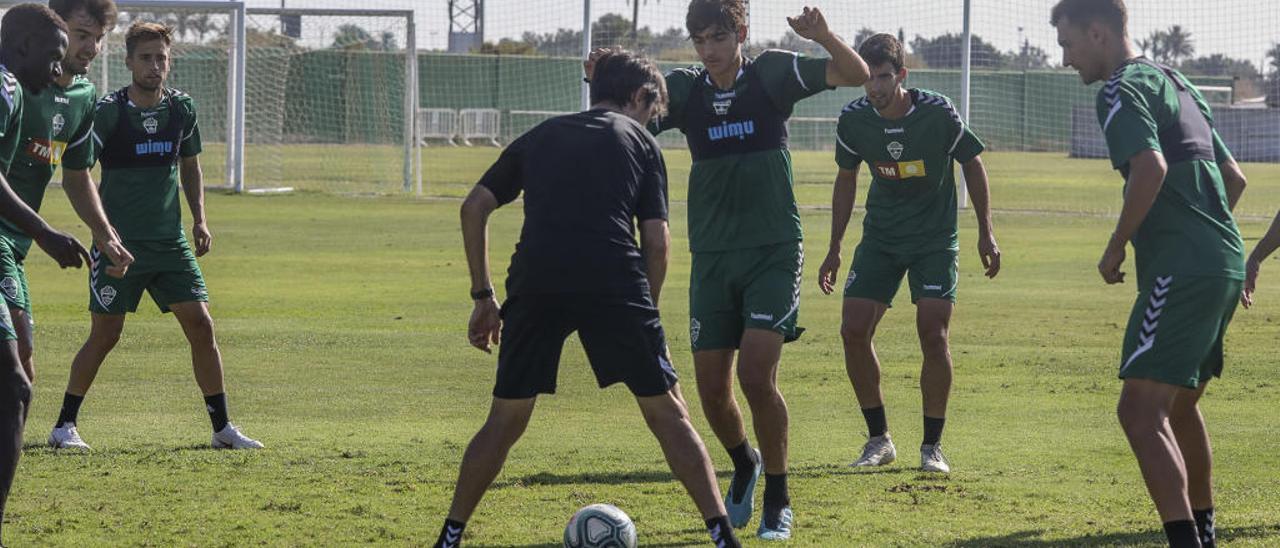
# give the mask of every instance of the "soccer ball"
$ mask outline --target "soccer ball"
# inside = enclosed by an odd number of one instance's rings
[[[634,548],[637,543],[637,532],[634,524],[627,514],[615,506],[608,504],[593,504],[582,508],[574,514],[567,524],[564,535],[564,548]]]

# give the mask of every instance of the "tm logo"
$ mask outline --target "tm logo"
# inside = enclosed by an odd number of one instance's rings
[[[713,126],[708,128],[708,134],[711,141],[713,142],[735,137],[740,140],[744,140],[755,133],[754,121],[749,120],[742,122],[723,122],[718,126]]]
[[[167,155],[172,154],[174,145],[171,141],[160,141],[158,142],[149,140],[145,142],[135,144],[135,153],[139,156],[144,156],[150,154]]]

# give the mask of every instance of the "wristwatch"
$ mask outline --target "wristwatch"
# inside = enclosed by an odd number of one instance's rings
[[[473,291],[470,293],[472,300],[479,300],[488,299],[494,296],[494,291],[492,287],[488,287],[477,291]]]

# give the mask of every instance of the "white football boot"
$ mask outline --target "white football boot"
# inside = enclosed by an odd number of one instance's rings
[[[866,467],[886,465],[893,462],[896,458],[896,450],[890,435],[887,431],[884,435],[869,438],[865,444],[861,456],[850,466],[857,467]]]
[[[90,446],[82,440],[74,423],[67,422],[63,427],[55,427],[51,432],[48,438],[48,443],[50,447],[57,449],[73,449],[87,451],[91,450]]]
[[[946,474],[950,473],[950,467],[948,462],[942,451],[940,443],[931,445],[921,445],[921,470],[925,472],[934,472]]]
[[[220,431],[213,434],[211,444],[214,449],[259,449],[264,448],[263,444],[242,434],[233,424],[229,423]]]

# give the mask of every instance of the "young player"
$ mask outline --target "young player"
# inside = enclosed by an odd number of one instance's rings
[[[1214,129],[1211,111],[1198,90],[1181,73],[1137,55],[1127,34],[1127,12],[1124,0],[1062,0],[1052,10],[1051,23],[1056,27],[1065,65],[1075,68],[1085,84],[1106,80],[1097,97],[1098,119],[1106,139],[1111,162],[1125,179],[1123,210],[1097,268],[1107,284],[1123,283],[1126,243],[1134,244],[1138,296],[1130,317],[1118,370],[1123,383],[1117,413],[1172,546],[1212,546],[1215,542],[1210,443],[1197,403],[1209,381],[1223,370],[1223,338],[1241,293],[1244,274],[1243,243],[1231,211],[1245,185],[1244,177]]]
[[[734,461],[735,471],[725,498],[733,526],[745,527],[752,517],[755,486],[763,467],[766,478],[758,537],[770,540],[790,539],[793,519],[787,483],[788,410],[776,381],[783,343],[797,339],[803,330],[797,327],[803,250],[801,224],[793,192],[786,124],[796,102],[836,86],[860,86],[867,78],[866,65],[851,48],[831,32],[820,10],[808,8],[787,22],[798,35],[821,44],[832,58],[809,58],[789,51],[769,50],[752,59],[744,56],[741,48],[748,35],[747,9],[744,0],[692,0],[685,24],[703,67],[674,70],[666,77],[671,96],[670,112],[652,125],[655,132],[678,128],[685,133],[693,159],[688,198],[689,243],[693,254],[690,287],[690,336],[701,403],[713,430]],[[753,415],[759,451],[751,447],[732,387],[735,353],[738,357],[738,377]]]
[[[161,24],[138,21],[126,33],[126,64],[134,78],[131,84],[102,98],[96,109],[92,130],[102,168],[102,180],[99,193],[107,216],[136,260],[122,279],[113,279],[104,274],[113,261],[94,251],[90,287],[91,334],[73,361],[63,407],[48,442],[54,447],[87,449],[76,428],[79,408],[101,364],[119,339],[127,313],[135,311],[145,289],[163,312],[173,312],[191,346],[194,372],[213,425],[212,447],[238,449],[262,448],[262,444],[241,434],[228,420],[222,363],[207,303],[207,290],[196,259],[209,251],[212,237],[206,223],[202,179],[198,155],[202,150],[194,103],[186,94],[164,86],[170,67],[171,30]],[[182,229],[179,185],[185,195],[193,219],[194,255]]]
[[[48,8],[37,4],[21,4],[7,10],[0,22],[0,172],[7,172],[19,143],[24,97],[42,92],[60,75],[60,63],[67,46],[67,29],[62,20]],[[22,436],[31,397],[31,384],[22,367],[16,342],[17,336],[6,306],[0,306],[0,523],[22,449]],[[86,250],[72,237],[52,229],[13,192],[4,177],[0,176],[0,216],[31,237],[63,267],[78,267],[88,258]],[[0,235],[0,260],[12,260],[11,240]]]
[[[92,138],[93,112],[97,97],[95,87],[84,75],[99,51],[107,29],[115,25],[116,9],[113,0],[52,0],[49,7],[66,22],[69,32],[68,54],[62,60],[61,74],[55,82],[39,93],[28,93],[25,97],[21,131],[21,142],[6,176],[14,191],[34,210],[39,211],[49,182],[60,163],[64,168],[64,188],[76,211],[92,232],[96,245],[124,269],[132,259],[107,221],[87,169],[92,161]],[[24,263],[33,241],[11,222],[0,220],[0,234],[12,243],[12,255],[0,257],[0,293],[7,304],[18,335],[19,354],[28,377],[33,383],[35,379],[31,306]]]
[[[668,260],[667,194],[666,171],[660,148],[643,126],[666,102],[662,76],[654,63],[623,51],[600,57],[591,90],[592,110],[547,120],[513,142],[479,182],[462,205],[462,227],[475,304],[468,330],[471,345],[487,352],[501,338],[496,382],[488,420],[470,443],[464,455],[450,511],[435,546],[459,547],[464,526],[528,423],[539,393],[553,394],[563,339],[577,330],[601,387],[623,381],[635,396],[673,471],[695,501],[716,546],[739,546],[718,495],[714,472],[702,441],[691,424],[677,386],[657,308]],[[495,209],[516,199],[523,191],[525,220],[509,272],[501,313],[491,285],[488,264],[487,219]],[[641,245],[637,249],[632,222],[640,226]]]
[[[880,365],[871,339],[905,276],[908,280],[923,357],[920,384],[923,398],[924,436],[920,451],[923,471],[949,473],[950,468],[940,444],[952,379],[952,362],[948,344],[949,324],[956,297],[958,270],[957,208],[953,165],[960,162],[978,222],[978,252],[989,278],[999,274],[1000,254],[993,231],[986,171],[979,155],[984,148],[945,96],[926,90],[903,87],[908,74],[903,45],[890,34],[878,34],[865,40],[858,51],[870,68],[871,76],[865,85],[866,96],[847,105],[838,122],[836,160],[840,168],[833,193],[833,217],[829,252],[819,271],[819,288],[828,295],[834,290],[841,262],[843,236],[852,213],[860,164],[866,162],[872,175],[861,242],[857,246],[844,289],[841,334],[843,339],[847,371],[870,433],[856,466],[886,465],[897,457],[888,428],[880,382]]]
[[[1253,295],[1256,289],[1256,285],[1262,264],[1280,245],[1280,213],[1278,213],[1268,231],[1255,247],[1246,264],[1246,276],[1241,301],[1245,308],[1251,307],[1253,303]]]

